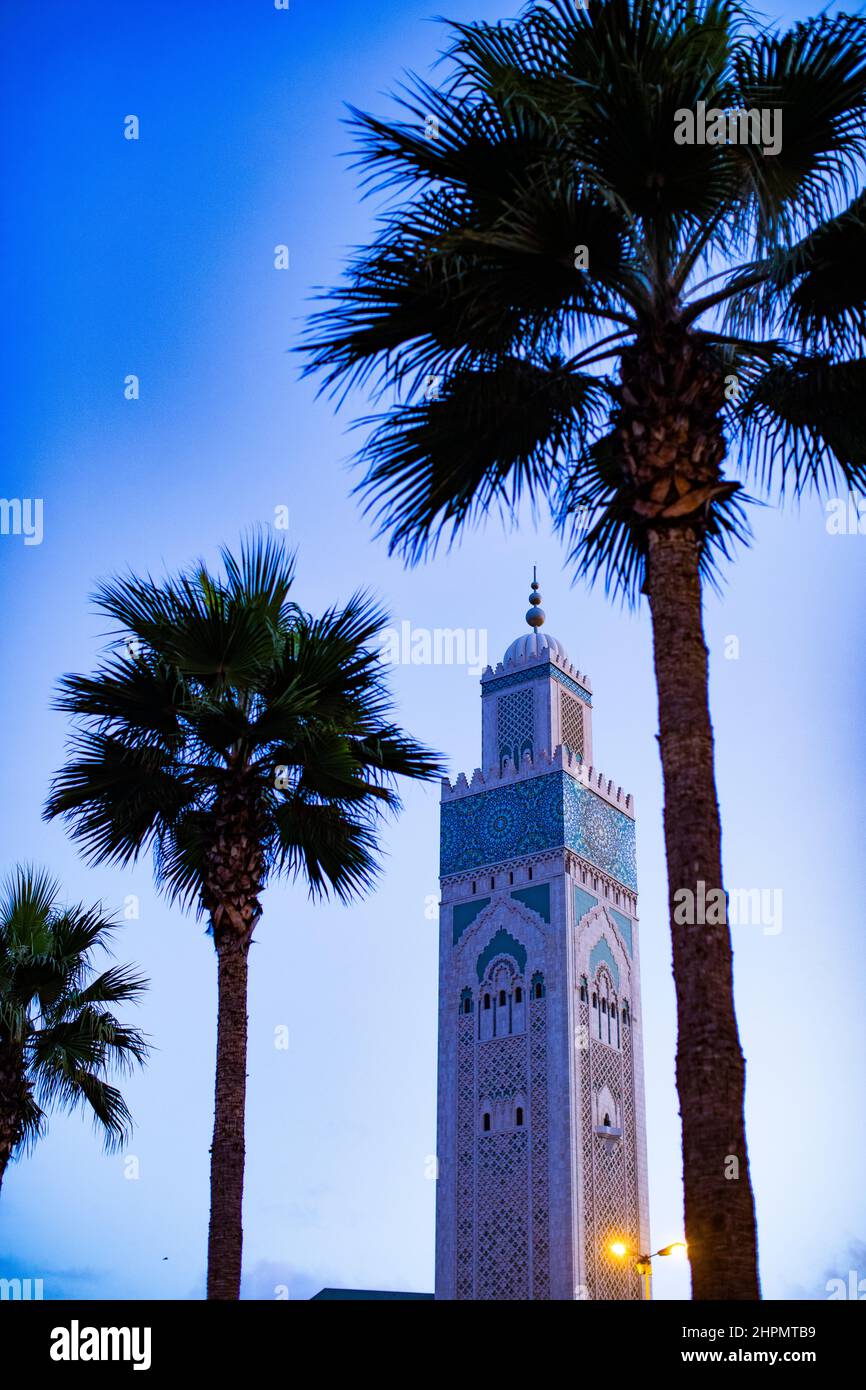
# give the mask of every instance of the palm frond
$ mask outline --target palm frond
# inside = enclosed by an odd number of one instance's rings
[[[745,387],[736,410],[741,432],[741,451],[747,473],[752,471],[767,491],[778,478],[778,489],[782,496],[789,487],[798,495],[812,487],[826,496],[842,487],[863,493],[866,489],[866,358],[836,363],[826,356],[798,357],[784,354],[766,368],[753,368],[744,375]]]
[[[592,434],[607,396],[600,379],[571,371],[561,362],[534,363],[504,357],[456,374],[444,383],[438,398],[396,410],[374,422],[376,427],[360,455],[367,472],[359,486],[382,531],[390,535],[390,547],[413,561],[434,550],[445,532],[453,538],[467,521],[481,517],[494,506],[513,516],[523,494],[535,499],[549,497],[559,459],[574,453]]]

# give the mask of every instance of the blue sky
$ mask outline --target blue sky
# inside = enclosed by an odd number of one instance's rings
[[[1,537],[3,859],[45,862],[75,900],[141,901],[117,948],[153,980],[137,1019],[156,1046],[150,1067],[126,1086],[138,1129],[123,1157],[106,1157],[81,1118],[56,1117],[35,1155],[8,1170],[2,1197],[0,1274],[44,1277],[46,1296],[201,1297],[204,1285],[215,1024],[215,960],[202,926],[157,898],[146,863],[129,872],[87,869],[60,827],[39,820],[49,776],[62,760],[66,725],[48,706],[59,674],[93,666],[101,629],[87,602],[97,578],[122,570],[174,568],[290,508],[289,542],[299,549],[298,599],[313,612],[369,584],[397,618],[417,626],[486,628],[493,660],[521,630],[532,563],[538,564],[549,627],[594,681],[596,763],[637,798],[652,1231],[657,1246],[682,1234],[678,1105],[674,1085],[675,1032],[648,613],[629,614],[572,583],[546,517],[506,534],[494,521],[433,564],[407,572],[387,555],[350,497],[351,409],[339,417],[299,376],[295,345],[313,285],[333,283],[347,249],[369,236],[375,204],[360,202],[344,159],[343,102],[377,108],[405,69],[426,70],[441,45],[433,0],[380,0],[374,5],[293,0],[287,13],[264,0],[222,0],[202,6],[6,1],[1,21],[5,63],[0,115],[11,217],[3,234],[3,495],[44,498],[44,542]],[[783,890],[783,930],[735,929],[736,1004],[749,1070],[747,1113],[766,1296],[822,1295],[826,1278],[866,1269],[866,1128],[861,1101],[864,861],[864,536],[828,536],[820,502],[754,512],[755,547],[739,556],[722,599],[707,598],[727,885]],[[305,1297],[323,1285],[432,1289],[434,1186],[427,1174],[435,1143],[436,922],[426,914],[437,887],[437,791],[413,788],[384,841],[388,856],[380,889],[358,907],[311,906],[300,885],[270,888],[251,963],[245,1295]],[[402,666],[393,675],[402,723],[448,756],[454,775],[480,760],[478,679],[453,666]],[[447,13],[458,19],[502,17],[509,8],[481,0],[452,0]],[[656,1296],[687,1296],[686,1269],[661,1262]],[[141,118],[140,141],[122,138],[128,113]],[[290,247],[290,270],[274,269],[274,245]],[[140,377],[140,400],[124,400],[124,377]],[[739,660],[724,658],[728,635],[740,639]],[[279,1025],[289,1027],[289,1049],[273,1046]]]

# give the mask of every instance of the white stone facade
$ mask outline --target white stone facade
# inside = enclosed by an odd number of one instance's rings
[[[591,767],[592,749],[590,685],[570,664],[560,644],[536,633],[511,645],[504,664],[482,678],[484,772],[443,787],[440,937],[436,1297],[440,1299],[638,1299],[643,1289],[633,1263],[650,1248],[649,1238],[633,803]],[[609,1253],[617,1239],[628,1247],[624,1260]],[[499,701],[521,695],[503,710]]]

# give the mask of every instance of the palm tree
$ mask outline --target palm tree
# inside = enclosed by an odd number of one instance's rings
[[[414,78],[400,90],[396,120],[353,112],[364,185],[388,194],[374,240],[360,249],[310,325],[307,366],[334,392],[365,385],[386,407],[367,419],[359,489],[392,549],[412,564],[494,508],[513,520],[524,498],[549,502],[577,573],[635,600],[647,594],[652,620],[665,803],[664,817],[678,1023],[677,1078],[683,1127],[685,1214],[695,1298],[758,1298],[757,1241],[743,1114],[745,1071],[733,1004],[729,925],[678,921],[674,908],[723,883],[701,587],[748,532],[743,479],[770,493],[863,486],[866,477],[866,363],[862,357],[866,298],[866,194],[857,191],[866,143],[866,23],[822,14],[783,33],[761,28],[737,0],[553,0],[528,5],[513,23],[455,24],[440,86]],[[782,142],[725,143],[686,143],[689,115],[750,111],[731,128],[752,137],[761,110],[780,113]],[[741,477],[724,472],[729,450]]]
[[[54,780],[45,815],[64,816],[92,862],[128,863],[152,848],[157,882],[173,899],[207,914],[218,961],[218,1020],[208,1265],[208,1298],[238,1299],[241,1273],[249,948],[262,911],[262,893],[273,875],[304,878],[314,898],[331,892],[344,903],[370,888],[378,873],[380,817],[399,806],[395,777],[428,780],[442,774],[438,759],[393,723],[378,639],[384,614],[362,593],[315,619],[290,600],[295,565],[279,545],[259,539],[244,547],[239,560],[223,549],[224,578],[209,573],[203,565],[162,583],[130,576],[99,587],[96,606],[117,625],[120,637],[93,677],[69,675],[62,680],[57,706],[73,716],[79,729],[72,757]]]
[[[63,1109],[88,1108],[110,1151],[127,1141],[132,1120],[121,1092],[105,1078],[114,1070],[124,1071],[144,1062],[148,1050],[142,1033],[119,1022],[105,1006],[137,1001],[147,983],[128,966],[113,966],[96,975],[92,959],[97,949],[106,950],[117,923],[103,916],[101,904],[63,908],[58,902],[59,885],[43,871],[19,866],[4,884],[0,905],[0,1187],[9,1161],[45,1133],[48,1113],[54,1106]]]

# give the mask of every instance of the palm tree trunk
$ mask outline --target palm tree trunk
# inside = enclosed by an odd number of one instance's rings
[[[721,826],[715,786],[713,738],[708,699],[708,655],[703,633],[698,536],[690,529],[670,528],[649,531],[647,586],[652,615],[664,789],[664,819],[678,1025],[676,1073],[682,1120],[686,1233],[692,1270],[692,1298],[752,1300],[760,1297],[754,1203],[750,1180],[744,1122],[745,1061],[740,1046],[733,1001],[732,948],[726,911],[699,913],[712,889],[722,889]],[[695,922],[695,916],[722,916],[723,921]],[[683,920],[689,900],[696,905],[696,913]]]
[[[8,1041],[0,1043],[0,1190],[9,1160],[23,1134],[22,1101],[27,1089],[23,1047]]]
[[[247,1050],[247,998],[249,935],[227,930],[216,934],[218,965],[218,1014],[214,1128],[211,1155],[211,1204],[208,1247],[207,1299],[236,1300],[240,1294],[243,1237],[242,1214],[245,1150],[245,1105]]]

